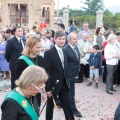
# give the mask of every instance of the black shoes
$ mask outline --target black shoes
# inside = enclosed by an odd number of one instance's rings
[[[112,88],[114,89],[112,89],[110,90],[115,92],[116,90],[117,89]]]
[[[85,86],[91,86],[93,84],[90,82]]]
[[[108,94],[112,95],[114,94],[110,91],[107,91]]]
[[[114,91],[115,93],[116,89],[112,88],[114,89],[111,89],[111,91],[107,91],[107,93],[113,95],[112,91]]]
[[[77,117],[83,117],[81,113],[78,111],[79,112],[75,112],[74,115]]]
[[[98,84],[95,84],[95,89],[99,88],[98,87]]]

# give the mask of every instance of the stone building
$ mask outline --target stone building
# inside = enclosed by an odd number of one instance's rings
[[[41,21],[43,19],[44,19],[48,25],[48,27],[49,27],[53,26],[54,22],[54,0],[0,0],[0,27],[5,28],[6,28],[7,25],[12,25],[16,24],[20,25],[24,27],[28,27],[30,30],[36,21],[39,25]]]

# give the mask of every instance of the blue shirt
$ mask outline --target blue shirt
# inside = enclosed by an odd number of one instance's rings
[[[83,30],[81,31],[80,32],[78,36],[78,40],[81,40],[82,38],[83,33],[87,33],[88,35],[92,35],[92,33],[89,29],[87,32]]]

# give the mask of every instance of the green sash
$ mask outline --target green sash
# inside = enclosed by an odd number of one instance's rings
[[[18,104],[19,102],[19,104],[23,109],[24,107],[24,109],[29,115],[32,119],[33,120],[38,120],[38,116],[34,109],[30,104],[22,95],[17,92],[13,91],[10,92],[6,95],[5,100],[6,98],[10,98],[14,99]]]
[[[28,65],[28,66],[35,65],[33,62],[33,61],[30,60],[29,57],[25,56],[27,55],[23,55],[19,57],[19,59],[23,59]]]

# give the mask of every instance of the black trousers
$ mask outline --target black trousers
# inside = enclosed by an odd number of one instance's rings
[[[58,93],[60,101],[63,107],[63,110],[65,115],[65,119],[68,120],[76,120],[74,118],[74,114],[73,116],[71,105],[69,92],[67,86],[64,84],[59,94]],[[48,100],[46,108],[46,120],[53,120],[53,112],[54,108],[53,99],[52,98],[48,98]]]
[[[103,75],[102,79],[103,77],[103,83],[106,83],[107,77],[107,70],[106,61],[102,61],[102,65],[104,66]]]
[[[116,71],[115,71],[114,84],[113,82],[114,86],[116,84],[120,85],[120,60],[119,60]]]
[[[84,74],[86,78],[89,78],[89,64],[83,65],[85,64],[80,64],[80,67],[79,78],[78,82],[83,82]]]
[[[76,109],[75,98],[75,81],[77,80],[74,79],[70,81],[70,97],[71,105],[73,113],[73,114],[77,112],[78,112],[77,107]]]
[[[11,90],[15,88],[16,87],[15,82],[16,78],[15,75],[15,71],[11,71]]]

